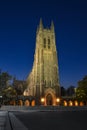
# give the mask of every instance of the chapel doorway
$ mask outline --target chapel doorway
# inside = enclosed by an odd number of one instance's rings
[[[53,105],[53,99],[51,94],[48,94],[46,97],[46,104],[49,105]]]

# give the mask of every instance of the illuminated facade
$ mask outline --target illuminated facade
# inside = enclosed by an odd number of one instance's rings
[[[33,65],[32,70],[27,79],[27,88],[24,92],[25,97],[26,96],[31,96],[29,95],[36,97],[39,101],[43,96],[44,100],[44,105],[56,105],[57,100],[56,99],[60,96],[60,92],[59,75],[58,64],[57,51],[56,46],[55,33],[54,26],[53,22],[51,22],[51,26],[48,30],[48,28],[44,28],[42,21],[41,19],[36,33],[36,48],[35,50],[34,61]]]

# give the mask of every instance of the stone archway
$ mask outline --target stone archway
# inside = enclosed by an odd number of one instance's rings
[[[30,106],[30,104],[29,100],[25,100],[24,104],[26,105],[24,106]]]
[[[45,101],[44,105],[56,105],[56,96],[55,92],[52,88],[48,88],[47,90],[46,88],[45,95]]]
[[[53,105],[53,99],[51,94],[48,94],[46,97],[46,104],[49,105]]]
[[[23,106],[23,101],[22,100],[18,100],[18,104],[19,106]]]
[[[31,105],[31,106],[35,106],[35,100],[32,100]]]

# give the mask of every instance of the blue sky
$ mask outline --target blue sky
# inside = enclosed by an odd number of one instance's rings
[[[59,67],[60,79],[60,84],[65,87],[69,87],[71,85],[77,86],[77,82],[82,79],[85,75],[87,75],[87,26],[87,4],[85,0],[81,1],[77,0],[67,0],[69,1],[61,0],[51,0],[46,1],[46,0],[42,1],[38,0],[36,1],[32,0],[22,1],[17,0],[14,0],[10,1],[1,1],[0,4],[0,67],[2,71],[7,71],[18,79],[26,79],[27,75],[28,75],[32,68],[34,56],[36,35],[36,30],[39,23],[40,18],[42,18],[44,26],[45,27],[50,27],[51,20],[54,20],[56,38],[56,42],[58,54]]]

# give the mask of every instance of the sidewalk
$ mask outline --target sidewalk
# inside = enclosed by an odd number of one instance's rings
[[[12,130],[28,130],[23,124],[22,122],[15,117],[13,113],[9,112],[9,116],[11,124]]]
[[[0,111],[0,130],[11,130],[10,123],[9,124],[8,112],[6,111]]]
[[[23,123],[19,121],[13,114],[13,113],[5,111],[0,111],[0,130],[29,130],[22,124]]]

